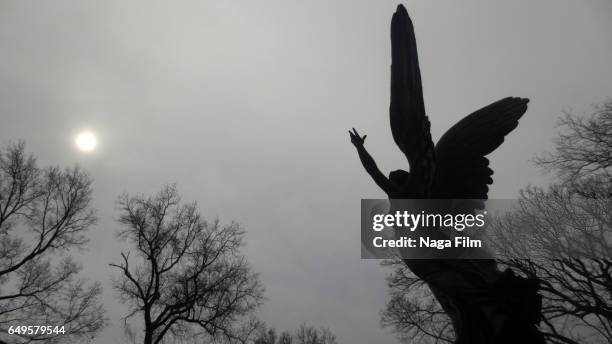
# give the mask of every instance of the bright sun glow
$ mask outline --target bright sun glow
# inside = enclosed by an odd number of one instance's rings
[[[95,135],[90,132],[87,131],[79,133],[75,140],[76,145],[78,149],[84,152],[89,152],[95,149],[97,145],[97,141]]]

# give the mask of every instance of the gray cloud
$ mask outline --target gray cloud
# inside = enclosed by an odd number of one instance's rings
[[[81,165],[93,174],[101,222],[91,231],[91,249],[80,256],[89,276],[106,280],[111,276],[107,263],[118,258],[114,202],[120,192],[153,192],[165,182],[177,182],[186,200],[198,200],[203,215],[241,222],[248,231],[247,256],[261,275],[269,300],[262,309],[261,318],[279,329],[292,329],[303,321],[331,327],[342,343],[396,342],[390,332],[380,329],[378,312],[385,300],[384,272],[375,261],[359,260],[359,198],[384,197],[362,170],[345,129],[353,126],[368,134],[368,148],[385,171],[407,165],[392,142],[387,119],[390,57],[389,22],[396,2],[376,1],[231,1],[206,2],[94,1],[5,1],[0,4],[0,137],[3,144],[10,139],[24,139],[43,164]],[[492,157],[495,182],[490,197],[515,197],[519,188],[529,183],[542,184],[546,179],[527,161],[536,153],[549,147],[556,117],[564,108],[581,112],[612,95],[612,5],[607,1],[521,1],[408,2],[407,7],[414,19],[420,52],[426,103],[435,139],[464,115],[505,95],[531,97],[530,109],[516,131]],[[124,311],[108,286],[104,295],[113,323],[95,343],[121,343],[119,320]],[[101,146],[95,154],[82,155],[73,148],[73,134],[86,127],[98,133]]]

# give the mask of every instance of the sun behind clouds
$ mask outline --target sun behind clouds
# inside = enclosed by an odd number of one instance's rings
[[[78,134],[75,139],[75,143],[77,147],[80,151],[86,152],[90,152],[94,150],[95,149],[97,145],[97,141],[96,137],[92,132],[88,131],[83,131]]]

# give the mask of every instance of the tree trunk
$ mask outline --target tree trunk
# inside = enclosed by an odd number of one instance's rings
[[[144,339],[143,344],[153,344],[153,340],[152,331],[149,330],[151,329],[146,329],[145,331],[145,335]]]

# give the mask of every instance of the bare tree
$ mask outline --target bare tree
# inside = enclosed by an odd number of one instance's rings
[[[336,336],[327,328],[323,327],[319,330],[313,327],[307,325],[303,323],[299,327],[294,336],[294,342],[297,344],[336,344]]]
[[[91,206],[91,178],[79,168],[62,170],[57,167],[39,168],[34,157],[26,154],[24,143],[10,144],[4,151],[0,151],[0,339],[13,343],[25,343],[42,340],[48,343],[85,342],[92,338],[105,324],[104,311],[99,301],[101,286],[98,282],[88,284],[86,280],[78,277],[81,267],[67,254],[70,249],[83,248],[87,241],[85,233],[96,221],[95,213]],[[30,329],[23,327],[28,326],[53,326],[51,332],[34,327]]]
[[[277,342],[279,344],[292,344],[293,342],[293,337],[290,332],[284,331],[280,334],[280,335]]]
[[[256,344],[276,344],[280,339],[277,334],[275,329],[273,328],[268,328],[267,329],[265,325],[263,325],[258,332],[257,336],[255,338],[253,343]]]
[[[293,335],[289,331],[284,331],[278,336],[274,328],[267,328],[263,324],[254,340],[254,344],[333,344],[337,344],[336,337],[331,330],[325,327],[318,329],[308,325],[303,322]]]
[[[529,187],[522,191],[517,208],[492,222],[487,230],[491,235],[501,264],[525,276],[538,278],[543,299],[541,330],[548,342],[561,344],[594,343],[612,343],[612,208],[612,100],[597,106],[591,116],[579,117],[567,113],[560,120],[560,133],[554,141],[555,151],[536,157],[537,165],[555,174],[558,178],[548,189]],[[425,343],[437,343],[452,342],[454,337],[449,319],[445,317],[440,306],[432,295],[400,260],[384,262],[394,268],[387,281],[390,297],[382,315],[382,325],[391,327],[400,338],[408,341],[414,337]]]
[[[502,263],[525,275],[538,277],[541,281],[540,292],[544,297],[542,312],[543,318],[542,332],[550,343],[570,344],[579,343],[612,343],[612,202],[608,199],[579,197],[558,186],[553,186],[548,189],[528,188],[524,190],[517,208],[505,216],[495,219],[489,229]]]
[[[567,113],[559,120],[560,132],[554,140],[555,146],[554,151],[542,155],[534,159],[537,165],[557,175],[561,184],[578,194],[589,198],[600,197],[612,197],[612,100],[608,100],[599,105],[594,107],[594,111],[590,115],[582,117]]]
[[[424,281],[418,278],[401,259],[384,260],[382,265],[392,269],[392,273],[387,276],[387,282],[389,297],[385,307],[381,312],[381,322],[384,327],[389,327],[400,340],[407,343],[416,342],[426,344],[434,344],[453,343],[455,337],[453,327],[450,319]]]
[[[123,301],[129,305],[126,322],[138,314],[143,331],[142,344],[156,344],[173,339],[177,341],[205,337],[210,341],[246,342],[259,326],[251,317],[263,299],[263,291],[258,278],[240,252],[244,233],[238,224],[234,223],[222,227],[218,220],[207,222],[201,218],[195,203],[182,204],[175,187],[171,184],[152,197],[123,195],[119,199],[120,214],[119,221],[123,226],[117,235],[131,246],[131,251],[121,254],[121,262],[111,265],[119,270],[120,274],[115,282],[115,287]]]
[[[530,260],[509,259],[505,263],[527,275],[537,275],[543,280],[544,304],[543,313],[550,343],[608,343],[612,342],[612,203],[610,199],[612,195],[612,99],[595,107],[591,115],[577,116],[567,112],[560,120],[560,132],[554,141],[556,149],[535,159],[537,165],[553,173],[559,178],[548,190],[529,188],[524,191],[521,198],[522,204],[512,217],[500,219],[498,235],[509,226],[522,226],[530,231],[519,231],[520,236],[532,231],[539,234],[515,242],[524,242],[530,245],[506,245],[511,248],[529,254]]]

